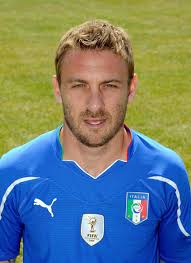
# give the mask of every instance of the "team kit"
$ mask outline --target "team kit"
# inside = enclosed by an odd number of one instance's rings
[[[37,262],[42,263],[84,262],[98,263],[102,262],[125,263],[131,262],[154,263],[159,263],[158,247],[159,243],[162,259],[166,262],[175,262],[169,258],[169,255],[177,253],[178,263],[189,263],[184,258],[184,249],[185,240],[190,240],[188,231],[190,223],[190,190],[186,183],[187,175],[182,161],[174,152],[143,135],[125,126],[126,131],[131,133],[131,142],[127,150],[127,160],[117,160],[109,167],[96,177],[85,172],[74,160],[62,160],[63,151],[59,137],[61,127],[44,134],[24,145],[16,148],[3,156],[1,160],[0,183],[0,198],[1,202],[0,209],[0,249],[0,261],[8,258],[16,258],[19,253],[19,244],[22,235],[24,244],[23,258],[24,262],[31,263]],[[174,242],[174,235],[179,235],[178,242]],[[156,234],[160,226],[160,241]],[[168,258],[165,253],[168,246]]]

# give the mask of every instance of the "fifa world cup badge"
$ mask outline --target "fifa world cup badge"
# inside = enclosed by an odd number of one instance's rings
[[[96,244],[101,241],[104,235],[104,219],[103,215],[97,214],[84,214],[82,218],[81,225],[81,235],[85,242],[92,246]]]
[[[126,210],[125,217],[132,223],[136,225],[139,224],[148,219],[148,215],[149,197],[149,193],[139,192],[127,192],[126,195]]]

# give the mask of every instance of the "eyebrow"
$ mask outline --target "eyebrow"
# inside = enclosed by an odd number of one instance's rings
[[[77,82],[86,83],[86,81],[78,78],[71,78],[66,81],[68,83]]]
[[[123,82],[117,79],[110,79],[102,82],[103,84],[107,83],[114,82],[121,84]]]
[[[68,83],[78,82],[82,83],[86,83],[88,82],[84,80],[79,78],[71,78],[66,81]],[[109,79],[107,80],[106,80],[100,83],[104,84],[106,83],[115,82],[120,84],[123,82],[117,79]]]

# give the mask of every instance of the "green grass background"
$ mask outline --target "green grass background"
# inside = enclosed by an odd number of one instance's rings
[[[54,128],[62,122],[62,110],[56,103],[54,99],[51,84],[51,77],[54,73],[54,55],[58,42],[64,31],[75,25],[88,19],[97,18],[106,19],[125,28],[129,32],[133,45],[136,69],[139,79],[139,89],[134,103],[130,105],[126,120],[129,126],[142,132],[174,150],[181,155],[190,174],[191,170],[190,162],[191,136],[191,93],[190,89],[191,77],[190,71],[191,67],[191,0],[181,0],[136,0],[111,0],[90,1],[80,0],[76,1],[56,0],[0,0],[0,126],[0,155],[12,148],[24,143],[42,133]],[[21,256],[17,262],[21,262]]]

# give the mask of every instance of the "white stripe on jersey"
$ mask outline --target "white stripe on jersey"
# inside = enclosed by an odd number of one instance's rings
[[[25,177],[18,179],[13,182],[7,189],[5,192],[5,194],[3,196],[2,201],[0,207],[0,221],[2,218],[2,214],[4,207],[6,201],[8,196],[14,188],[17,185],[23,182],[24,182],[37,179],[40,177]]]
[[[183,234],[187,237],[191,236],[190,235],[185,229],[182,223],[180,218],[181,214],[180,204],[181,205],[180,193],[176,184],[176,183],[169,179],[161,176],[151,176],[153,177],[149,177],[149,179],[152,179],[164,182],[168,184],[174,188],[175,190],[176,195],[178,204],[177,215],[177,222],[180,229]]]

